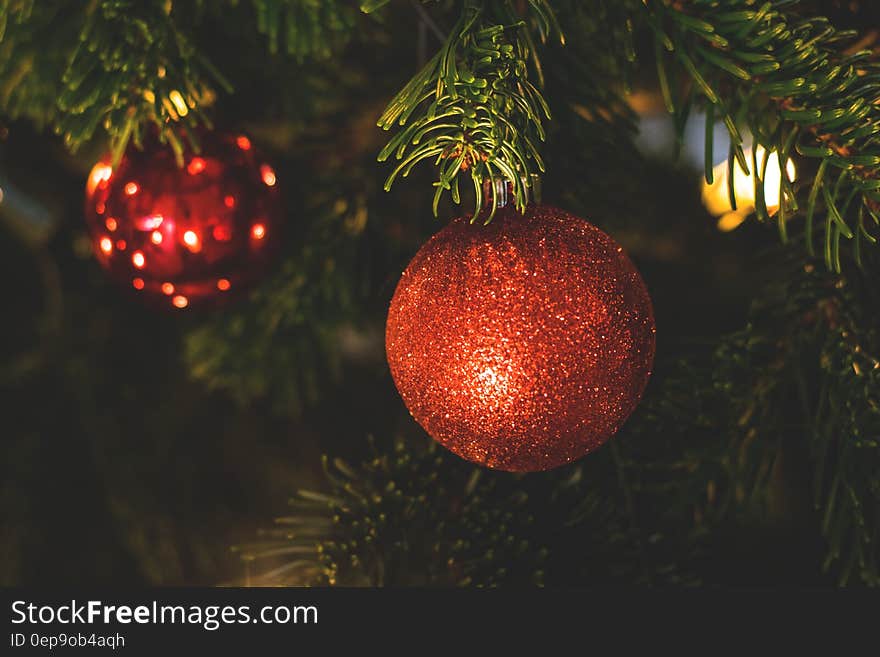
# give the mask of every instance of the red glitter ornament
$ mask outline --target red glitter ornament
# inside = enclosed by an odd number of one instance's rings
[[[112,278],[148,301],[176,310],[213,304],[254,284],[264,274],[278,238],[280,214],[275,172],[257,154],[246,136],[204,132],[200,137],[200,153],[185,151],[183,167],[179,167],[170,148],[151,138],[142,151],[131,145],[115,170],[106,161],[96,164],[87,180],[86,219],[98,260],[108,271]]]
[[[421,248],[403,274],[392,299],[386,325],[386,353],[393,379],[410,413],[433,438],[459,456],[488,467],[511,471],[543,471],[576,460],[608,441],[637,405],[651,372],[655,346],[655,326],[650,298],[639,274],[621,247],[602,231],[578,217],[549,206],[529,205],[523,214],[510,206],[499,209],[489,226],[465,217],[454,220]]]

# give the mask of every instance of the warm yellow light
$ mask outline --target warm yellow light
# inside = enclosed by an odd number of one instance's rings
[[[230,289],[231,285],[230,280],[223,278],[217,280],[217,286],[218,290],[222,291],[226,291]]]
[[[713,216],[720,217],[718,228],[723,231],[732,230],[742,223],[743,219],[755,210],[755,184],[752,170],[747,174],[737,161],[733,165],[733,188],[737,206],[736,211],[731,207],[729,195],[728,166],[726,160],[713,168],[714,179],[713,184],[703,183],[702,198],[704,205]],[[768,157],[763,181],[764,199],[769,214],[773,215],[778,211],[780,203],[780,187],[782,174],[778,154],[772,151]],[[789,181],[794,182],[796,175],[794,162],[790,159],[786,162],[786,174]],[[759,171],[762,166],[766,150],[758,145],[755,155],[758,163]],[[746,149],[746,160],[752,162],[751,149]]]
[[[135,267],[139,269],[143,269],[146,263],[144,254],[140,251],[135,251],[132,256],[132,262]]]
[[[113,247],[112,242],[108,237],[102,237],[99,243],[99,246],[102,252],[108,256],[111,252]]]
[[[118,223],[114,217],[110,217],[105,220],[105,225],[109,231],[113,232],[117,229]]]
[[[276,176],[272,168],[265,164],[260,167],[261,175],[263,182],[268,186],[274,186],[276,183]]]
[[[162,284],[161,289],[163,293],[170,296],[174,293],[175,289],[174,285],[170,282],[166,282]]]
[[[112,174],[112,169],[109,164],[102,162],[98,162],[92,169],[87,180],[87,195],[91,196],[101,183],[106,183],[110,178]]]
[[[152,243],[157,245],[162,243],[163,239],[162,233],[158,230],[154,230],[151,234],[151,239]]]
[[[191,230],[186,230],[183,235],[183,240],[188,249],[192,252],[195,253],[201,250],[201,242],[199,236],[195,232]]]
[[[173,297],[172,302],[173,305],[178,308],[185,308],[188,304],[188,298],[182,295],[177,295]]]
[[[251,231],[252,237],[258,240],[264,239],[266,232],[265,226],[259,223],[253,225]]]
[[[189,109],[181,93],[174,89],[169,95],[169,97],[180,117],[185,117],[188,113]]]
[[[732,211],[727,213],[726,213],[719,218],[717,224],[718,229],[722,232],[729,232],[735,229],[743,223],[747,215],[738,211]]]

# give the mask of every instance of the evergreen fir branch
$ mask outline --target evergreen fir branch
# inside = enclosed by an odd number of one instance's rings
[[[181,160],[183,151],[175,124],[181,125],[192,140],[189,128],[206,121],[200,107],[214,95],[209,79],[231,92],[231,86],[197,51],[172,17],[172,3],[162,0],[135,2],[128,0],[105,0],[88,13],[80,38],[80,46],[71,54],[70,63],[62,78],[64,87],[58,102],[62,115],[59,127],[68,146],[74,148],[90,138],[101,121],[109,133],[114,163],[120,158],[130,137],[139,143],[146,125],[153,124],[163,141],[167,141]]]
[[[736,421],[727,424],[731,437],[729,463],[740,463],[731,480],[736,488],[730,504],[741,509],[749,506],[771,512],[785,496],[777,469],[786,449],[805,452],[814,466],[811,483],[814,492],[816,531],[828,541],[824,570],[832,572],[841,586],[856,580],[871,586],[880,586],[880,536],[880,491],[876,484],[876,473],[880,467],[880,406],[876,397],[880,386],[880,339],[874,319],[860,310],[876,305],[876,294],[858,274],[851,281],[828,273],[809,262],[798,272],[790,271],[767,289],[753,307],[748,328],[723,340],[716,353],[717,380]],[[779,515],[791,515],[791,509],[779,508]]]
[[[873,239],[872,229],[857,221],[864,213],[873,218],[880,212],[880,180],[876,179],[880,156],[880,107],[877,81],[880,68],[871,51],[847,49],[856,33],[837,29],[824,17],[803,17],[799,3],[789,0],[772,0],[762,3],[751,0],[695,0],[684,2],[649,0],[638,14],[649,24],[654,34],[660,78],[669,109],[677,109],[671,97],[676,88],[668,81],[685,78],[713,110],[708,116],[721,118],[729,129],[733,154],[745,172],[759,167],[746,159],[738,124],[744,123],[766,152],[776,151],[783,164],[793,152],[816,162],[827,175],[816,177],[805,216],[807,249],[813,254],[812,221],[816,207],[825,211],[829,228],[824,234],[824,257],[827,268],[840,272],[839,237],[851,240],[860,232]],[[782,175],[779,229],[784,239],[787,235],[784,223],[799,208],[791,183]],[[756,200],[761,198],[764,184],[760,174],[754,176]],[[758,201],[756,211],[759,220],[770,220],[766,208]],[[708,172],[713,155],[710,147],[706,152]]]
[[[850,280],[828,273],[821,267],[784,252],[780,272],[754,302],[746,328],[722,337],[711,354],[682,361],[623,429],[618,442],[629,477],[644,494],[638,502],[641,514],[667,530],[678,525],[682,531],[702,532],[704,541],[712,541],[714,531],[738,519],[771,517],[780,523],[804,512],[789,507],[791,479],[801,476],[787,471],[786,462],[800,463],[804,455],[814,468],[810,480],[815,502],[814,531],[826,539],[827,549],[823,567],[842,585],[855,582],[880,587],[880,491],[875,480],[880,463],[880,357],[880,334],[870,309],[877,306],[876,290],[857,272]],[[675,512],[692,512],[698,521],[690,531]],[[676,502],[664,484],[682,495]]]
[[[274,526],[260,532],[258,541],[235,548],[249,566],[248,582],[253,585],[426,586],[468,586],[487,587],[516,585],[585,586],[627,582],[661,586],[689,586],[699,582],[690,568],[705,532],[695,527],[690,505],[667,504],[686,490],[679,481],[671,486],[669,476],[681,477],[705,470],[684,462],[671,462],[667,471],[655,462],[653,471],[628,459],[619,467],[635,477],[632,488],[644,515],[644,526],[633,516],[620,485],[606,453],[557,473],[513,476],[472,466],[429,441],[417,445],[397,440],[391,450],[377,450],[373,458],[356,467],[339,460],[325,461],[329,492],[300,491],[290,502],[291,514],[276,519]],[[648,500],[659,492],[662,500],[648,507]],[[680,531],[666,531],[671,525]]]
[[[398,176],[406,177],[419,162],[430,160],[439,170],[433,205],[435,216],[441,196],[449,191],[454,202],[460,203],[459,175],[467,171],[471,177],[476,196],[474,218],[481,212],[482,181],[500,176],[512,182],[517,206],[523,208],[527,202],[531,175],[545,169],[536,145],[545,139],[543,121],[551,115],[541,92],[528,80],[528,71],[538,60],[529,32],[533,27],[542,39],[559,34],[555,16],[548,3],[542,0],[530,0],[527,21],[520,17],[509,0],[499,3],[476,0],[464,0],[461,15],[441,49],[389,104],[377,123],[384,130],[398,130],[378,156],[380,162],[392,157],[398,161],[384,185],[388,191]],[[494,202],[486,220],[494,216]]]
[[[291,515],[277,520],[275,528],[263,532],[261,542],[239,548],[245,561],[256,562],[258,572],[249,579],[255,585],[421,586],[493,586],[514,582],[541,584],[546,551],[525,538],[535,521],[529,506],[529,497],[523,490],[449,455],[432,443],[424,449],[407,449],[399,442],[392,451],[379,455],[356,468],[338,460],[324,463],[331,490],[326,494],[302,491],[291,502]]]
[[[552,6],[569,34],[577,34],[578,38],[569,40],[564,47],[550,44],[542,52],[546,82],[544,89],[546,100],[554,110],[554,120],[548,124],[546,159],[560,175],[549,175],[542,181],[546,196],[579,215],[595,218],[600,225],[607,221],[621,222],[628,215],[646,225],[652,221],[644,216],[646,209],[638,200],[644,183],[633,169],[643,163],[633,140],[638,131],[637,116],[625,95],[635,67],[620,54],[632,51],[632,33],[626,28],[631,9],[624,3],[603,1],[587,3],[576,0],[556,0]],[[573,185],[568,178],[587,182]],[[614,172],[633,171],[628,177]]]
[[[856,578],[871,586],[880,586],[880,489],[877,484],[876,474],[880,465],[880,400],[876,397],[880,386],[880,336],[870,315],[863,317],[854,298],[859,295],[853,289],[853,282],[841,279],[834,287],[832,294],[817,307],[816,319],[825,324],[827,331],[821,344],[819,365],[827,384],[820,390],[811,424],[811,449],[816,468],[814,483],[817,506],[822,515],[822,532],[828,542],[828,555],[824,566],[826,570],[833,569],[841,586]]]
[[[334,189],[334,194],[311,208],[309,214],[317,218],[307,229],[308,235],[297,252],[286,258],[278,271],[252,293],[247,303],[202,322],[186,334],[184,356],[190,376],[213,390],[223,391],[239,404],[266,399],[279,415],[294,416],[319,399],[322,388],[337,378],[341,356],[339,346],[341,327],[357,315],[359,287],[350,281],[364,278],[363,274],[352,271],[351,262],[358,259],[351,253],[365,238],[363,233],[367,218],[367,209],[363,198],[342,196]]]
[[[694,461],[691,454],[652,452],[650,465],[632,447],[652,443],[628,434],[621,462],[614,468],[608,449],[560,472],[517,475],[483,469],[459,459],[431,441],[396,441],[391,449],[374,448],[375,456],[358,466],[325,459],[328,492],[301,491],[290,501],[291,514],[277,519],[273,527],[261,531],[257,542],[235,548],[248,564],[250,585],[430,586],[592,586],[624,583],[660,586],[692,586],[700,581],[692,569],[704,541],[710,515],[695,515],[692,481],[705,496],[707,471],[712,474],[711,461]],[[655,416],[646,415],[642,429],[647,432]],[[692,389],[687,388],[687,398],[693,400]]]
[[[257,29],[268,37],[269,51],[276,54],[282,41],[286,52],[301,62],[308,57],[327,58],[333,55],[348,39],[356,24],[357,12],[356,2],[352,0],[252,0],[257,16]]]
[[[36,3],[27,11],[27,4],[15,3],[11,12],[4,11],[7,26],[0,47],[0,77],[2,109],[12,116],[26,116],[44,124],[51,124],[72,151],[78,149],[102,126],[109,135],[115,163],[131,138],[138,143],[149,124],[181,157],[180,131],[192,141],[191,127],[207,122],[201,108],[215,96],[213,84],[231,90],[221,74],[198,52],[177,22],[173,3],[167,0],[97,0],[86,3]]]
[[[11,118],[26,117],[41,127],[57,122],[59,114],[57,100],[61,92],[60,73],[67,67],[67,54],[76,47],[83,22],[82,6],[69,3],[65,6],[52,6],[36,5],[30,0],[3,0],[0,4],[0,73],[0,109]]]

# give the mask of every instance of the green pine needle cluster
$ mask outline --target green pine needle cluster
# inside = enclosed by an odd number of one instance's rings
[[[423,586],[493,586],[514,581],[541,584],[546,550],[529,542],[536,519],[527,494],[519,487],[459,461],[432,445],[423,450],[407,449],[399,442],[391,452],[379,455],[356,468],[338,460],[324,464],[331,490],[327,493],[301,491],[291,502],[291,515],[276,519],[276,527],[262,531],[261,542],[241,548],[246,561],[255,565],[249,582],[256,585]]]
[[[219,92],[232,93],[232,85],[211,62],[197,43],[196,32],[210,10],[222,13],[239,2],[230,0],[227,7],[207,6],[200,0],[108,0],[59,3],[24,0],[3,0],[0,4],[0,109],[11,118],[23,117],[52,128],[73,152],[102,132],[109,140],[114,163],[120,158],[131,139],[139,143],[146,130],[154,130],[181,159],[184,138],[197,148],[194,127],[211,124],[207,112]],[[266,34],[271,54],[278,50],[282,25],[286,52],[300,61],[308,57],[327,57],[341,46],[354,29],[357,10],[344,2],[270,1],[254,0],[254,29]]]
[[[377,123],[384,130],[399,130],[380,153],[379,160],[384,161],[393,156],[399,162],[388,177],[385,187],[389,189],[398,175],[406,177],[420,161],[433,161],[440,171],[435,187],[433,206],[435,216],[442,195],[449,191],[455,204],[460,202],[459,175],[466,171],[470,175],[475,195],[474,217],[479,214],[482,206],[484,181],[499,177],[511,181],[518,208],[527,204],[531,175],[545,169],[537,145],[546,138],[542,121],[550,118],[550,111],[540,91],[529,79],[530,63],[540,72],[540,64],[530,30],[534,26],[542,41],[554,35],[561,37],[553,10],[547,2],[534,0],[528,4],[532,13],[526,18],[519,16],[510,0],[497,3],[466,0],[460,17],[440,50],[417,75],[413,77],[391,102]],[[494,216],[494,198],[486,222]]]
[[[5,111],[12,117],[23,116],[51,126],[74,151],[103,128],[109,137],[116,162],[131,138],[138,142],[147,128],[152,125],[179,156],[183,149],[177,129],[178,125],[185,132],[206,120],[200,108],[215,95],[214,85],[229,90],[228,82],[197,51],[185,32],[179,27],[172,2],[165,0],[116,0],[104,2],[34,3],[13,2],[6,15],[6,29],[2,36],[0,74],[5,90],[0,100]]]
[[[642,16],[653,31],[659,79],[669,111],[686,116],[694,104],[700,101],[707,109],[706,179],[711,182],[713,161],[712,124],[723,119],[731,136],[729,167],[736,159],[744,171],[754,171],[756,214],[761,221],[771,220],[764,198],[764,180],[770,153],[777,152],[781,163],[797,152],[810,166],[809,184],[802,195],[784,175],[780,183],[781,206],[776,218],[781,236],[787,238],[787,219],[797,211],[805,218],[804,239],[811,256],[818,236],[827,268],[841,271],[840,238],[851,240],[856,263],[861,264],[863,244],[876,242],[880,220],[880,179],[876,174],[880,161],[880,117],[878,83],[880,68],[871,49],[860,49],[855,31],[836,29],[825,17],[803,15],[801,2],[794,0],[694,0],[689,2],[645,1]],[[748,128],[756,144],[765,147],[764,159],[747,158],[743,150],[743,128]],[[823,225],[815,226],[822,213]]]
[[[282,42],[286,53],[301,62],[310,57],[326,59],[332,56],[348,39],[355,26],[358,14],[355,4],[348,0],[252,0],[257,16],[257,29],[268,37],[270,53],[277,53]]]
[[[755,302],[747,328],[724,339],[715,352],[713,390],[728,407],[727,422],[717,424],[726,433],[728,481],[725,506],[741,515],[752,513],[786,522],[799,513],[807,518],[806,523],[826,540],[824,568],[842,585],[855,581],[874,586],[880,585],[878,562],[880,555],[880,490],[875,477],[880,465],[880,409],[877,396],[880,380],[880,336],[872,313],[858,310],[876,306],[876,294],[858,273],[847,279],[828,274],[820,264],[812,261],[802,264],[788,256],[790,263],[778,282],[770,285]],[[791,487],[812,489],[813,509],[791,509],[787,504]],[[808,462],[806,475],[792,468],[790,463],[801,459]],[[712,413],[716,424],[723,415]]]

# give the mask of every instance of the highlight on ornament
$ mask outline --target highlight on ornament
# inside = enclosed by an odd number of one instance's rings
[[[248,136],[217,133],[199,134],[200,152],[185,151],[183,168],[179,166],[171,149],[152,138],[141,151],[132,144],[114,170],[106,160],[95,164],[86,182],[86,220],[97,257],[112,279],[150,304],[176,309],[215,305],[233,293],[246,290],[263,277],[276,250],[281,216],[276,171],[256,153]]]
[[[730,200],[729,166],[726,160],[713,167],[713,180],[711,184],[703,180],[702,191],[703,203],[711,215],[717,217],[719,230],[726,232],[736,229],[756,208],[755,178],[753,171],[746,172],[736,159],[733,163],[733,190],[736,201],[736,209],[732,207]],[[760,170],[766,156],[768,160],[761,185],[768,214],[775,215],[780,206],[780,187],[782,180],[782,173],[779,156],[776,151],[771,151],[768,156],[764,147],[759,145],[754,153]],[[794,182],[796,178],[796,169],[792,158],[786,161],[786,174],[788,182]],[[752,162],[752,151],[749,147],[745,152],[747,162]]]
[[[420,249],[401,277],[391,301],[386,324],[386,353],[392,376],[406,407],[428,434],[457,455],[487,467],[511,471],[545,470],[567,464],[594,450],[612,437],[637,405],[650,375],[655,347],[655,328],[651,301],[641,277],[621,247],[599,229],[580,218],[553,207],[530,204],[522,214],[511,205],[498,209],[488,226],[467,216],[453,220]]]

